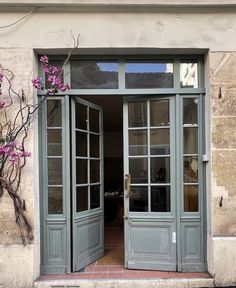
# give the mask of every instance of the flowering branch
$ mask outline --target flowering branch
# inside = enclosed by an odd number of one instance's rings
[[[47,84],[46,92],[43,98],[36,105],[28,103],[23,90],[16,92],[13,87],[13,81],[14,75],[12,71],[5,69],[0,65],[0,198],[5,190],[13,201],[15,216],[15,220],[19,228],[21,238],[24,245],[26,245],[27,240],[33,240],[33,229],[26,215],[26,209],[25,200],[22,198],[20,184],[21,183],[22,171],[26,163],[27,158],[31,156],[30,152],[26,151],[25,146],[25,142],[27,138],[30,125],[37,117],[38,111],[42,108],[43,104],[49,95],[54,95],[59,91],[64,92],[70,88],[68,84],[63,84],[63,69],[51,65],[47,56],[45,55],[40,57],[40,61],[43,72],[44,71]],[[32,80],[32,86],[38,90],[42,89],[46,86],[41,77],[38,76]],[[69,57],[65,60],[68,61]]]

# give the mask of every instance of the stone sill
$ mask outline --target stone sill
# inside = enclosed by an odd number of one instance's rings
[[[236,11],[236,0],[187,0],[66,0],[25,0],[17,1],[15,0],[0,0],[0,8],[1,12],[14,11],[25,11],[25,9],[33,8],[38,8],[38,11],[43,12],[55,12],[59,11],[68,12],[139,12],[208,12],[232,12]]]

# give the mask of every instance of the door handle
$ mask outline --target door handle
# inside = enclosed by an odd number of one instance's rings
[[[131,193],[132,195],[130,187],[131,180],[131,176],[130,174],[126,174],[125,177],[125,192],[126,190],[125,197],[127,198],[131,197]]]

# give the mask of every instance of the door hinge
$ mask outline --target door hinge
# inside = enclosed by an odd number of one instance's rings
[[[176,243],[176,232],[172,232],[172,243]]]

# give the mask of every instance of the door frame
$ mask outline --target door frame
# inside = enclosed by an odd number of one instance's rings
[[[69,92],[61,93],[51,97],[51,99],[59,99],[62,101],[63,135],[63,156],[65,157],[63,167],[64,178],[63,189],[63,206],[66,210],[60,215],[48,215],[47,210],[48,196],[47,191],[46,138],[46,131],[45,124],[46,116],[45,109],[42,109],[39,114],[39,137],[40,141],[39,150],[39,165],[40,187],[41,192],[40,201],[40,211],[41,231],[40,235],[41,243],[41,274],[62,273],[71,273],[71,245],[70,234],[71,228],[70,224],[71,218],[71,214],[67,206],[71,203],[70,190],[70,171],[70,165],[66,159],[69,159],[70,150],[70,146],[68,142],[69,126],[69,119],[70,115],[68,107],[70,97],[81,95],[95,95],[99,97],[99,95],[121,95],[119,96],[145,95],[149,96],[154,95],[176,95],[176,97],[184,96],[199,95],[201,99],[201,115],[202,123],[201,128],[203,137],[202,150],[202,154],[206,153],[205,143],[204,110],[205,112],[204,96],[206,91],[204,85],[204,55],[188,54],[174,54],[164,55],[150,53],[152,54],[130,55],[124,55],[120,56],[114,55],[87,55],[79,56],[73,55],[71,60],[97,60],[118,61],[118,73],[119,85],[118,89],[71,89]],[[173,72],[174,76],[173,88],[137,89],[125,89],[125,61],[135,61],[156,60],[169,60],[173,61],[174,68]],[[198,61],[198,68],[199,80],[197,88],[184,88],[180,86],[180,64],[182,60],[187,61],[195,60],[194,59]],[[206,211],[205,178],[206,168],[203,162],[202,177],[203,207],[201,216],[205,223],[202,226],[204,242],[207,243],[206,234],[206,219],[207,215]],[[64,83],[70,83],[70,62],[68,62],[64,68]],[[55,236],[58,241],[58,247],[51,246],[50,239]],[[52,257],[47,252],[53,248],[58,253]],[[51,56],[56,60],[63,61],[65,56]],[[38,96],[45,96],[46,90],[39,90]],[[45,80],[44,75],[40,69],[39,74]],[[180,105],[176,109],[176,114],[179,113]],[[206,244],[205,246],[204,257],[206,260]],[[176,229],[181,229],[179,222]]]

